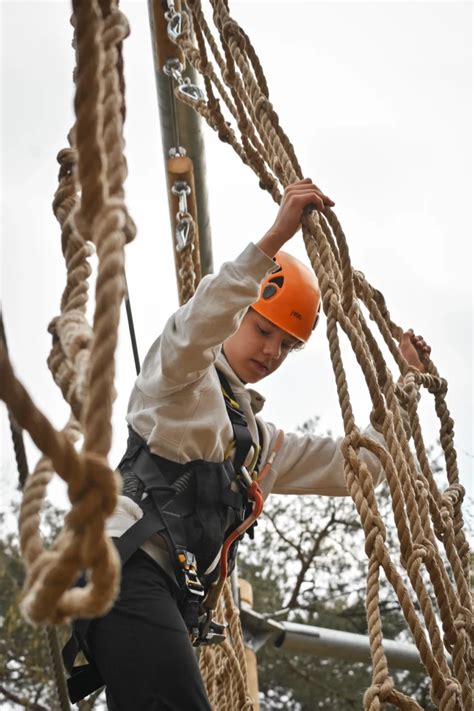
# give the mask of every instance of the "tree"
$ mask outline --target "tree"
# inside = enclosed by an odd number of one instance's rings
[[[35,711],[49,711],[56,706],[56,694],[47,641],[44,628],[32,626],[25,621],[19,610],[19,604],[24,573],[23,564],[19,553],[16,534],[8,534],[4,540],[0,540],[0,617],[2,624],[2,635],[0,639],[0,706],[7,708],[23,708]],[[44,518],[46,537],[52,541],[61,527],[63,514],[51,506],[47,506]],[[81,711],[105,709],[101,695],[93,694],[90,699],[79,704]],[[69,636],[69,627],[63,626],[57,629],[62,645]]]

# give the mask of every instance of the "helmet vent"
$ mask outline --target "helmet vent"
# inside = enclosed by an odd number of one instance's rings
[[[262,299],[266,300],[270,299],[276,293],[278,289],[276,288],[278,287],[273,284],[267,284],[264,289],[262,295]]]
[[[272,278],[269,280],[270,282],[276,284],[279,288],[283,288],[284,278],[283,276],[278,276],[273,278]]]

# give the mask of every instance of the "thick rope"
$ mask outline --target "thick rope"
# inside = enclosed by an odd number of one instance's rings
[[[219,622],[227,624],[225,641],[220,645],[203,647],[200,656],[200,669],[206,689],[212,708],[216,711],[252,711],[254,705],[248,690],[247,672],[242,631],[239,611],[234,602],[228,579],[224,586],[223,593],[219,602],[216,617]]]
[[[65,676],[60,653],[59,642],[57,631],[54,627],[49,626],[45,628],[45,640],[47,644],[51,670],[54,676],[55,682],[55,691],[57,698],[57,707],[62,711],[70,711],[70,707]],[[19,489],[22,490],[27,479],[29,471],[23,436],[23,432],[16,422],[8,408],[8,413],[16,462],[19,476]],[[3,320],[3,315],[0,311],[0,342],[6,353],[8,353],[8,349]]]
[[[19,478],[19,488],[22,490],[28,476],[29,471],[26,453],[22,431],[15,420],[9,408],[7,412],[10,429]],[[3,318],[3,314],[0,310],[0,344],[8,354],[8,348]]]
[[[365,696],[365,708],[375,710],[387,701],[402,709],[420,708],[416,703],[395,689],[383,650],[383,635],[379,604],[380,570],[393,587],[424,664],[432,680],[432,699],[439,709],[472,709],[472,605],[469,589],[469,550],[464,534],[461,507],[464,491],[459,481],[453,438],[453,424],[445,401],[446,385],[429,359],[425,359],[426,374],[409,367],[396,346],[403,329],[392,322],[383,298],[351,264],[347,241],[335,213],[327,208],[323,214],[314,213],[304,218],[304,243],[321,287],[323,306],[327,319],[327,336],[345,431],[343,449],[347,486],[358,510],[365,533],[368,559],[367,609],[373,668],[372,684]],[[177,41],[190,63],[203,75],[207,99],[195,101],[177,92],[177,97],[194,108],[257,174],[261,187],[269,191],[276,202],[281,201],[281,189],[303,176],[292,147],[269,100],[268,87],[256,53],[247,35],[230,16],[226,0],[210,0],[221,49],[206,19],[200,0],[187,0],[197,44],[193,40],[188,21]],[[372,404],[371,422],[384,434],[385,446],[361,435],[354,418],[341,354],[340,333],[348,337],[364,375]],[[444,492],[439,490],[430,467],[418,417],[418,401],[423,388],[434,395],[449,485]],[[399,565],[394,564],[385,542],[385,529],[379,513],[373,483],[359,456],[361,447],[371,450],[381,462],[390,488],[394,519],[400,542]],[[404,388],[395,383],[381,351],[366,322],[359,301],[365,305],[404,378]],[[208,688],[216,689],[218,668],[210,650],[206,650],[202,660],[209,662]],[[449,668],[446,653],[452,654],[453,668]],[[227,116],[217,96],[223,100]]]
[[[197,237],[197,228],[191,213],[187,212],[182,214],[181,219],[187,220],[189,227],[187,242],[185,247],[178,254],[178,285],[179,301],[180,305],[185,304],[193,295],[201,278],[201,271],[199,249],[199,245]]]
[[[11,410],[20,427],[29,432],[34,443],[44,454],[35,471],[27,480],[20,515],[20,543],[27,571],[21,608],[27,618],[36,622],[62,622],[73,616],[97,616],[109,609],[117,589],[119,564],[115,548],[104,533],[104,521],[114,510],[117,492],[115,476],[103,458],[91,452],[77,453],[70,433],[56,431],[35,405],[25,390],[15,377],[4,349],[0,347],[0,366],[2,373],[0,384],[0,396]],[[66,517],[64,530],[51,551],[44,550],[39,527],[39,515],[45,490],[55,470],[68,485],[68,492],[73,508]],[[69,589],[77,578],[80,570],[90,570],[90,583],[83,589]]]
[[[124,82],[121,43],[128,33],[128,23],[113,0],[75,0],[73,4],[76,54],[76,124],[70,134],[70,147],[60,152],[59,186],[52,206],[62,230],[62,246],[67,268],[67,281],[61,304],[61,313],[50,325],[54,343],[48,362],[54,377],[71,408],[72,416],[62,432],[56,431],[36,407],[14,376],[6,354],[1,352],[3,375],[1,397],[6,401],[19,425],[28,431],[44,455],[26,483],[20,514],[20,541],[27,572],[21,611],[33,622],[62,622],[72,617],[94,617],[105,613],[112,605],[118,590],[120,564],[115,548],[104,533],[105,520],[114,510],[118,491],[115,476],[106,462],[111,442],[111,414],[114,395],[114,359],[121,302],[124,290],[123,247],[134,235],[135,229],[123,202],[126,165],[123,153]],[[51,550],[45,550],[39,529],[40,513],[47,486],[55,471],[67,482],[72,508],[66,518],[64,528]],[[91,272],[88,260],[95,246],[98,258],[94,318],[92,329],[85,318],[88,291],[87,280]],[[71,587],[82,571],[86,571],[88,583],[83,589]],[[79,454],[74,445],[83,436],[83,451]]]
[[[71,711],[66,680],[62,660],[60,643],[57,628],[48,625],[45,629],[45,636],[48,648],[48,652],[50,660],[50,665],[54,675],[55,681],[55,688],[60,711]]]

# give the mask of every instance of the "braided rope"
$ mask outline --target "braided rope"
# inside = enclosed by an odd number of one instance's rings
[[[57,707],[63,711],[70,711],[70,707],[65,676],[60,653],[59,642],[57,631],[54,627],[49,626],[45,628],[45,638],[47,645],[50,664],[55,680],[55,692],[57,699]],[[22,430],[16,422],[8,407],[8,414],[15,456],[19,478],[19,489],[23,490],[26,481],[29,473],[28,465]],[[8,353],[8,349],[2,314],[0,311],[0,342],[5,353]]]
[[[72,440],[79,434],[74,422],[69,423],[67,430],[58,433],[34,404],[26,391],[16,378],[5,350],[0,347],[0,367],[3,375],[0,384],[0,397],[12,411],[18,425],[29,433],[36,445],[44,454],[33,473],[26,482],[20,514],[20,544],[27,572],[21,606],[24,615],[31,621],[56,623],[65,621],[72,616],[91,616],[103,614],[110,606],[118,586],[119,561],[114,546],[104,534],[104,521],[114,510],[117,492],[117,485],[114,474],[103,457],[91,452],[77,453]],[[51,550],[44,550],[39,525],[41,506],[47,486],[56,471],[68,485],[68,492],[73,508],[66,517],[64,529]],[[69,589],[83,569],[90,570],[90,583],[83,589]]]
[[[226,638],[222,645],[205,647],[201,651],[199,663],[202,676],[212,708],[216,711],[252,711],[254,704],[249,694],[248,688],[246,664],[242,631],[239,611],[234,602],[228,579],[224,586],[222,595],[218,604],[216,619],[221,623],[227,623]]]
[[[47,645],[51,668],[53,672],[55,680],[55,690],[57,698],[58,708],[62,711],[71,711],[66,680],[63,667],[60,642],[58,632],[56,628],[52,626],[47,626],[44,630]]]
[[[383,296],[352,268],[347,240],[335,213],[327,208],[323,214],[313,213],[303,219],[303,237],[309,258],[321,285],[323,307],[327,320],[327,335],[345,432],[342,448],[347,486],[359,513],[366,538],[366,551],[369,559],[367,583],[367,610],[373,669],[372,683],[364,698],[365,709],[376,710],[387,701],[402,709],[414,709],[420,706],[394,688],[383,649],[383,631],[379,605],[380,571],[392,586],[431,680],[433,702],[439,709],[472,709],[472,604],[469,589],[469,550],[463,529],[461,506],[465,491],[459,482],[452,422],[446,402],[446,384],[431,361],[425,357],[425,374],[408,366],[396,345],[403,331],[390,318]],[[256,174],[262,188],[268,190],[277,203],[281,200],[281,189],[303,176],[290,141],[284,133],[269,98],[268,87],[256,53],[247,35],[231,17],[226,0],[209,0],[221,47],[212,34],[199,0],[187,0],[197,44],[191,34],[189,21],[177,42],[192,66],[203,75],[208,100],[195,101],[176,92],[179,99],[193,107]],[[384,435],[385,447],[361,434],[355,423],[341,352],[340,331],[348,338],[363,372],[371,400],[373,425]],[[439,490],[429,464],[418,415],[418,404],[423,388],[434,396],[449,485],[443,492]],[[387,548],[385,529],[378,510],[374,485],[358,454],[362,447],[372,452],[383,466],[391,494],[393,515],[400,543],[399,564],[394,563]],[[214,699],[223,671],[222,651],[206,649],[201,664],[210,697]],[[394,382],[381,350],[364,317],[360,305],[364,303],[405,380],[403,388]],[[451,653],[454,666],[450,669],[445,652]],[[224,115],[218,96],[222,98],[229,115]]]
[[[7,403],[19,425],[28,431],[43,455],[26,483],[20,513],[20,542],[26,566],[22,611],[30,621],[58,623],[73,617],[91,617],[104,614],[112,605],[118,590],[120,565],[115,548],[104,533],[105,520],[114,511],[118,491],[116,477],[106,462],[111,440],[111,414],[114,395],[114,359],[121,302],[124,290],[123,248],[136,232],[125,206],[123,185],[127,172],[123,149],[124,88],[121,43],[128,33],[128,23],[114,0],[73,0],[76,56],[76,123],[70,134],[69,147],[59,153],[59,182],[53,203],[53,210],[61,227],[62,248],[67,268],[67,280],[61,303],[61,313],[49,324],[54,343],[47,363],[71,410],[71,419],[61,432],[56,431],[33,403],[14,375],[5,352],[0,352],[3,379],[0,395]],[[67,483],[72,509],[66,517],[63,530],[50,550],[45,550],[39,528],[41,508],[48,484],[56,471]],[[85,315],[88,296],[89,259],[95,247],[98,260],[93,328],[89,326]],[[88,580],[85,589],[70,588],[84,569]],[[81,453],[74,446],[82,435],[84,441]]]
[[[178,283],[179,301],[180,305],[185,304],[193,295],[201,278],[201,271],[199,247],[197,228],[196,224],[192,216],[189,212],[181,213],[181,219],[186,220],[189,226],[187,241],[186,245],[177,255],[178,271],[177,269]]]

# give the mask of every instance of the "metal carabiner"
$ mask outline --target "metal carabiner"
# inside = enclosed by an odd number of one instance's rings
[[[183,78],[183,83],[180,84],[178,88],[178,92],[182,94],[189,99],[196,102],[203,101],[205,100],[205,95],[203,91],[196,85],[192,84],[188,76]]]
[[[176,44],[178,39],[183,31],[183,17],[181,13],[175,12],[174,14],[168,13],[167,14],[171,15],[168,20],[167,29],[167,33],[169,38],[172,42]]]
[[[191,227],[191,222],[189,217],[183,217],[181,212],[177,212],[177,218],[178,222],[177,222],[175,230],[176,250],[179,253],[183,251],[188,244]]]
[[[242,478],[247,486],[247,487],[250,486],[253,482],[253,480],[249,472],[246,467],[242,465],[240,471]]]

